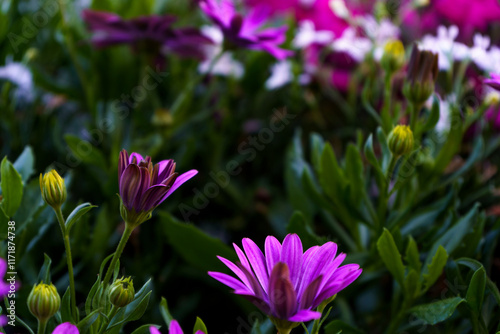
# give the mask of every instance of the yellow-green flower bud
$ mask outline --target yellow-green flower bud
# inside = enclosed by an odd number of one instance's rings
[[[393,73],[400,69],[403,66],[405,58],[405,50],[403,45],[401,41],[397,40],[391,40],[386,43],[384,48],[384,52],[381,60],[381,64],[385,71],[389,73]]]
[[[398,157],[409,153],[413,151],[414,145],[414,137],[412,132],[409,126],[403,125],[398,125],[393,129],[389,135],[388,140],[388,145],[390,149],[394,156]]]
[[[55,209],[59,209],[66,199],[67,195],[64,179],[58,174],[56,170],[52,170],[44,175],[40,174],[40,185],[42,197],[46,203]]]
[[[130,277],[126,278],[122,278],[116,281],[110,286],[109,295],[110,301],[114,306],[119,307],[124,307],[131,303],[134,300],[135,292],[133,285],[133,282]]]
[[[39,321],[45,321],[49,319],[56,314],[60,307],[61,299],[54,285],[50,284],[44,284],[43,282],[34,286],[28,297],[27,303],[30,311]]]

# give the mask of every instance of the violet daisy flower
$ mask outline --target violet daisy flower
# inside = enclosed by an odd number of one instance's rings
[[[134,50],[141,50],[154,55],[163,60],[163,53],[173,52],[185,57],[192,57],[204,59],[204,50],[202,46],[213,42],[201,33],[198,29],[192,28],[185,28],[175,29],[171,26],[176,20],[176,17],[167,15],[163,16],[154,15],[150,16],[143,16],[126,20],[115,14],[101,11],[85,10],[82,15],[89,29],[93,34],[91,41],[98,48],[103,48],[115,45],[124,44],[128,44],[132,46]]]
[[[240,262],[235,264],[224,258],[218,257],[239,279],[220,272],[209,272],[210,276],[233,289],[234,293],[244,296],[269,316],[278,329],[280,333],[287,333],[301,322],[321,318],[321,313],[313,310],[325,301],[327,302],[340,291],[353,282],[362,272],[358,264],[349,264],[339,267],[347,255],[341,253],[336,256],[338,246],[332,242],[328,242],[321,246],[313,246],[304,252],[300,238],[295,234],[287,234],[282,245],[274,236],[267,236],[265,243],[265,255],[252,240],[246,238],[242,241],[244,253],[237,245],[233,244]]]
[[[121,151],[119,161],[119,190],[121,201],[121,215],[125,222],[135,227],[150,218],[151,212],[175,191],[179,187],[198,173],[197,170],[191,170],[180,175],[174,171],[176,166],[174,160],[164,160],[154,165],[149,157],[143,158],[139,153],[133,153],[129,156],[126,150]]]
[[[78,330],[77,326],[74,325],[68,322],[64,323],[63,323],[57,326],[52,333],[53,334],[79,334],[79,330]]]
[[[179,324],[176,320],[172,320],[169,327],[169,334],[184,334]],[[150,334],[161,334],[161,332],[156,328],[152,326],[150,328]],[[194,333],[196,334],[207,334],[199,330]]]
[[[287,26],[276,28],[270,28],[259,30],[268,18],[270,13],[268,9],[262,6],[254,8],[246,17],[236,11],[235,6],[232,0],[201,0],[200,7],[213,22],[220,27],[224,35],[226,46],[233,47],[241,47],[249,49],[265,51],[281,61],[294,53],[290,51],[279,48],[278,45],[285,43]]]
[[[500,91],[500,74],[492,73],[491,74],[491,78],[483,80],[484,81],[482,82],[498,91]]]

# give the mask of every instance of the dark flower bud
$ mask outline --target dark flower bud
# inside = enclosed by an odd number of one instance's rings
[[[429,98],[434,91],[436,81],[438,73],[438,55],[430,51],[420,51],[416,45],[413,48],[408,67],[407,80],[404,89],[404,93],[408,100],[416,104],[422,104]]]

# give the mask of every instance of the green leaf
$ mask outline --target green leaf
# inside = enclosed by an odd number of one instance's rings
[[[84,215],[93,208],[97,207],[87,202],[87,203],[80,204],[80,205],[76,207],[68,217],[65,224],[68,232],[69,234],[73,225]]]
[[[475,271],[476,271],[484,266],[481,263],[476,260],[468,258],[461,258],[454,261],[458,264],[460,264],[468,267]],[[492,293],[498,305],[500,305],[500,292],[497,286],[491,279],[487,277],[487,281],[486,284],[488,288]]]
[[[132,332],[132,334],[150,334],[150,327],[154,327],[158,329],[162,326],[160,326],[152,324],[146,324],[148,325],[143,325]]]
[[[16,170],[12,164],[8,160],[5,156],[1,163],[0,170],[0,185],[2,192],[3,199],[1,203],[1,207],[6,215],[10,218],[14,216],[21,203],[23,192],[23,183],[20,174]]]
[[[96,320],[97,320],[100,315],[100,310],[95,310],[89,314],[77,324],[78,329],[80,333],[86,333],[91,327]]]
[[[462,297],[458,297],[451,298],[442,300],[428,304],[419,305],[410,309],[410,313],[422,320],[427,324],[434,325],[447,319],[453,314],[456,309],[461,303],[465,301]]]
[[[34,156],[32,148],[30,146],[26,146],[21,154],[13,164],[14,168],[19,172],[24,183],[26,183],[33,174],[34,172]]]
[[[443,171],[448,165],[457,152],[461,146],[463,133],[462,128],[463,128],[461,119],[460,110],[456,105],[451,107],[450,119],[455,121],[451,123],[451,128],[444,144],[441,148],[435,160],[434,170],[433,172],[440,175]]]
[[[169,326],[171,321],[174,320],[174,319],[171,314],[168,307],[167,301],[163,296],[161,299],[160,308],[160,312],[162,316],[162,317],[167,325],[168,326]]]
[[[392,157],[392,154],[390,150],[387,142],[387,138],[382,128],[378,126],[377,131],[377,138],[381,148],[382,154],[382,162],[381,166],[383,171],[387,170],[389,166],[390,161]]]
[[[405,259],[409,266],[409,267],[414,269],[418,272],[420,273],[422,265],[417,245],[414,239],[410,235],[405,255]]]
[[[351,203],[358,203],[362,200],[363,196],[364,189],[363,172],[363,164],[362,160],[361,155],[356,145],[349,143],[346,154],[345,168],[346,172],[346,176],[349,181],[350,185]]]
[[[287,233],[296,233],[300,237],[303,244],[305,248],[309,248],[315,245],[319,245],[323,244],[322,240],[315,234],[312,227],[306,220],[305,216],[299,211],[295,211],[293,214],[287,227]]]
[[[71,313],[70,294],[70,290],[68,286],[61,300],[60,310],[61,318],[62,322],[72,322],[73,318]]]
[[[404,287],[406,292],[406,295],[411,297],[412,299],[417,297],[420,293],[421,285],[419,271],[418,273],[415,269],[411,268],[405,279],[405,283]]]
[[[51,282],[51,276],[50,269],[52,261],[50,257],[46,254],[44,254],[44,262],[39,273],[38,278],[38,282],[42,282],[42,281],[46,284],[50,284]]]
[[[456,248],[460,245],[465,235],[467,235],[470,230],[475,222],[478,214],[478,210],[479,204],[476,204],[465,216],[458,220],[458,222],[446,231],[434,244],[430,250],[427,257],[425,262],[425,266],[429,265],[432,261],[432,257],[436,254],[438,248],[442,246],[446,251],[448,255],[451,255]]]
[[[326,195],[330,197],[334,202],[338,202],[342,195],[342,192],[347,183],[342,170],[339,166],[334,152],[332,146],[328,143],[326,143],[321,156],[321,172],[319,176],[319,181]]]
[[[207,329],[204,323],[201,319],[202,318],[197,317],[193,330],[193,334],[197,334],[195,333],[200,330],[201,331],[206,334],[208,333]]]
[[[423,275],[424,285],[424,291],[427,291],[436,281],[442,273],[448,259],[448,255],[445,249],[441,246],[439,246],[430,264],[428,264]]]
[[[106,160],[102,152],[96,147],[87,141],[81,139],[76,136],[67,134],[64,138],[74,156],[83,162],[92,165],[97,166],[103,169],[106,169]]]
[[[311,155],[312,165],[314,166],[315,170],[316,173],[319,174],[321,169],[321,156],[324,149],[325,143],[323,139],[320,135],[316,133],[312,133],[310,137]]]
[[[482,306],[484,297],[484,293],[486,284],[486,272],[483,266],[475,271],[471,279],[466,295],[466,300],[469,306],[470,306],[477,316],[481,313]]]
[[[376,172],[377,172],[379,178],[383,179],[384,178],[384,174],[382,170],[381,166],[374,152],[373,145],[373,136],[374,135],[370,134],[365,144],[364,149],[364,153],[369,163],[374,167]]]
[[[162,212],[160,215],[160,220],[165,234],[169,243],[177,252],[181,256],[190,264],[198,268],[203,271],[216,270],[225,270],[224,267],[217,258],[217,255],[230,259],[235,259],[235,253],[227,246],[217,239],[207,235],[193,225],[182,223],[178,221],[168,213]]]
[[[434,129],[440,118],[440,102],[438,96],[434,93],[433,100],[433,101],[430,113],[426,121],[421,130],[422,133],[426,132],[430,130]]]
[[[384,228],[384,230],[377,242],[377,248],[382,259],[386,266],[389,271],[400,285],[402,287],[404,287],[405,273],[405,267],[403,264],[400,253],[394,241],[394,238],[388,230]]]
[[[134,321],[140,319],[145,312],[149,303],[149,300],[152,292],[150,287],[151,283],[151,280],[148,280],[139,291],[135,294],[135,298],[131,303],[124,308],[120,309],[110,322],[107,328],[107,332],[118,326],[125,324],[127,322]]]
[[[363,334],[363,332],[348,324],[340,320],[333,320],[333,321],[327,324],[324,329],[324,333],[327,334],[336,334],[340,332],[343,334]]]

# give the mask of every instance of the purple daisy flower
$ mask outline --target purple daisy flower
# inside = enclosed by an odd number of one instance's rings
[[[183,332],[179,324],[176,320],[172,320],[169,327],[169,334],[183,334]],[[161,332],[156,328],[152,326],[150,328],[150,334],[161,334]],[[207,334],[199,330],[194,334]]]
[[[242,241],[244,253],[237,245],[233,244],[240,262],[235,264],[224,258],[218,257],[239,279],[220,272],[209,272],[210,276],[233,289],[235,293],[246,297],[271,318],[278,328],[294,328],[298,323],[321,318],[321,313],[312,310],[319,306],[322,302],[329,299],[357,279],[362,271],[358,264],[349,264],[339,267],[347,255],[341,253],[336,256],[338,246],[332,242],[328,242],[321,246],[313,246],[304,252],[300,238],[295,234],[287,234],[282,245],[274,236],[267,236],[265,243],[265,255],[252,240],[246,238]]]
[[[204,50],[202,46],[213,42],[198,30],[194,28],[188,28],[176,29],[172,28],[172,24],[176,21],[175,17],[167,15],[163,16],[154,15],[150,16],[144,16],[126,20],[115,14],[101,11],[85,10],[82,15],[84,20],[87,24],[89,29],[93,34],[91,41],[98,48],[103,48],[115,45],[124,44],[128,44],[132,46],[134,50],[142,50],[153,54],[160,58],[164,58],[161,53],[173,52],[185,57],[192,57],[204,59]]]
[[[285,43],[287,26],[276,28],[270,28],[259,30],[269,17],[270,11],[265,7],[261,6],[252,9],[248,16],[244,16],[236,11],[234,3],[230,0],[202,0],[199,5],[205,13],[222,31],[224,35],[226,45],[241,47],[256,50],[265,51],[281,61],[294,53],[290,51],[279,48],[278,45]]]
[[[121,151],[119,161],[119,190],[121,201],[121,208],[122,218],[129,224],[137,225],[148,219],[152,211],[174,192],[177,188],[197,174],[197,170],[192,170],[180,175],[174,171],[176,166],[174,160],[164,160],[154,165],[149,157],[143,158],[139,153],[133,153],[129,156],[126,150]]]
[[[496,90],[500,91],[500,74],[492,73],[491,74],[491,78],[483,80],[483,83],[495,89]]]
[[[74,325],[68,322],[64,323],[63,323],[57,326],[52,333],[53,334],[79,334],[79,330],[78,330],[77,326]]]

